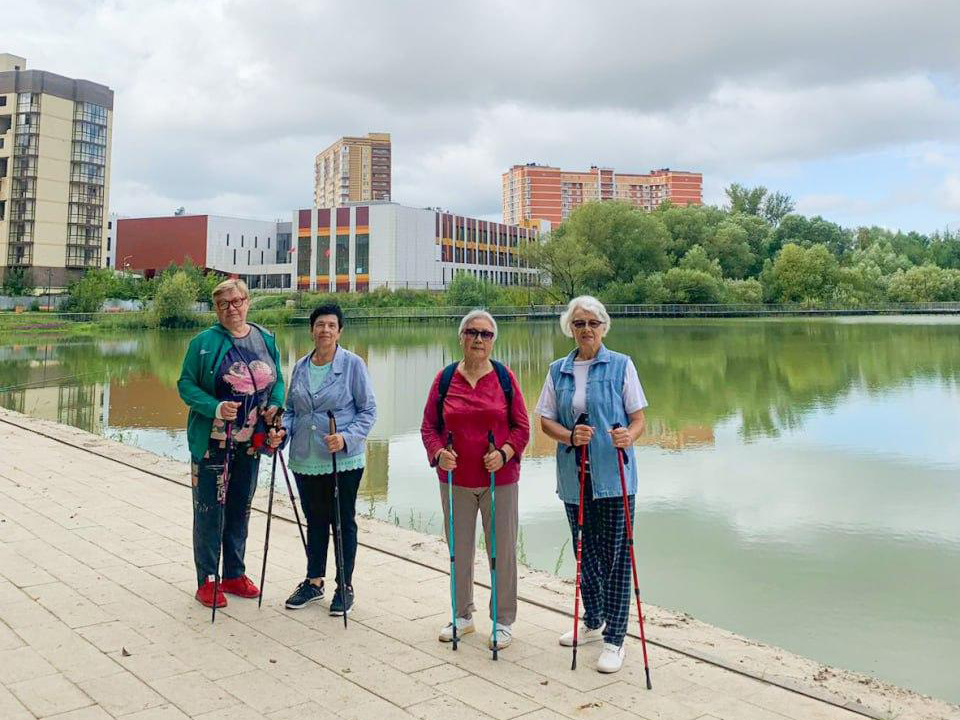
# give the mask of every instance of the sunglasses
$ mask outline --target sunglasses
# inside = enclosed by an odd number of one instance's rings
[[[228,301],[217,301],[217,308],[221,310],[226,310],[227,308],[232,306],[233,308],[238,309],[242,307],[245,302],[246,302],[247,298],[238,298]]]
[[[581,330],[587,327],[591,329],[596,329],[605,324],[603,321],[595,320],[576,320],[571,323],[575,329]]]
[[[462,331],[468,337],[476,339],[478,337],[485,341],[491,341],[495,336],[493,332],[488,330],[480,330],[469,328]]]

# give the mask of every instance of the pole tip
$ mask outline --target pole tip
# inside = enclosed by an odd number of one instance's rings
[[[645,669],[646,679],[646,686],[648,690],[652,690],[652,685],[650,677],[650,673],[648,668]]]

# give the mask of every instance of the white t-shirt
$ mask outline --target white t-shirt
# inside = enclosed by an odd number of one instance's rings
[[[646,408],[648,404],[632,359],[628,359],[624,377],[624,384],[622,390],[625,411],[629,415],[641,409]],[[573,366],[575,383],[572,406],[574,417],[586,411],[586,386],[589,369],[596,359],[580,361],[574,361]],[[556,393],[551,374],[548,372],[535,412],[542,417],[554,420],[558,420],[558,413],[556,403]]]

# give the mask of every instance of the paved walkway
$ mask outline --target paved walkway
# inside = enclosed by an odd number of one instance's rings
[[[0,411],[0,681],[0,719],[57,718],[64,720],[301,719],[483,718],[537,720],[594,719],[855,720],[864,716],[657,646],[650,646],[654,691],[645,690],[639,642],[629,638],[626,668],[617,675],[599,675],[592,668],[599,651],[596,645],[580,649],[580,670],[570,672],[570,652],[557,647],[556,637],[571,621],[550,605],[567,605],[562,586],[525,573],[515,643],[492,663],[480,632],[468,637],[456,654],[435,639],[447,616],[448,587],[439,542],[375,521],[363,522],[357,574],[358,603],[347,630],[318,605],[295,613],[283,610],[281,602],[302,576],[302,551],[296,529],[283,520],[274,525],[265,605],[233,598],[211,626],[209,611],[194,602],[190,501],[185,466],[81,432]],[[874,709],[907,717],[960,717],[953,707],[905,693]],[[682,646],[678,617],[651,611],[651,636]],[[247,558],[252,577],[258,576],[265,517],[254,512]],[[485,607],[487,590],[478,588],[477,606]]]

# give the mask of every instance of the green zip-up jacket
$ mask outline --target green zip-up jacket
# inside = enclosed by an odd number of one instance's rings
[[[186,353],[177,385],[180,396],[189,408],[187,428],[188,444],[193,461],[199,461],[206,454],[219,400],[215,396],[216,372],[231,344],[230,334],[218,323],[201,332],[191,340]],[[274,335],[263,327],[254,323],[247,323],[253,328],[261,332],[266,347],[273,359],[276,367],[277,377],[268,405],[283,406],[285,387],[282,375],[280,359]]]

